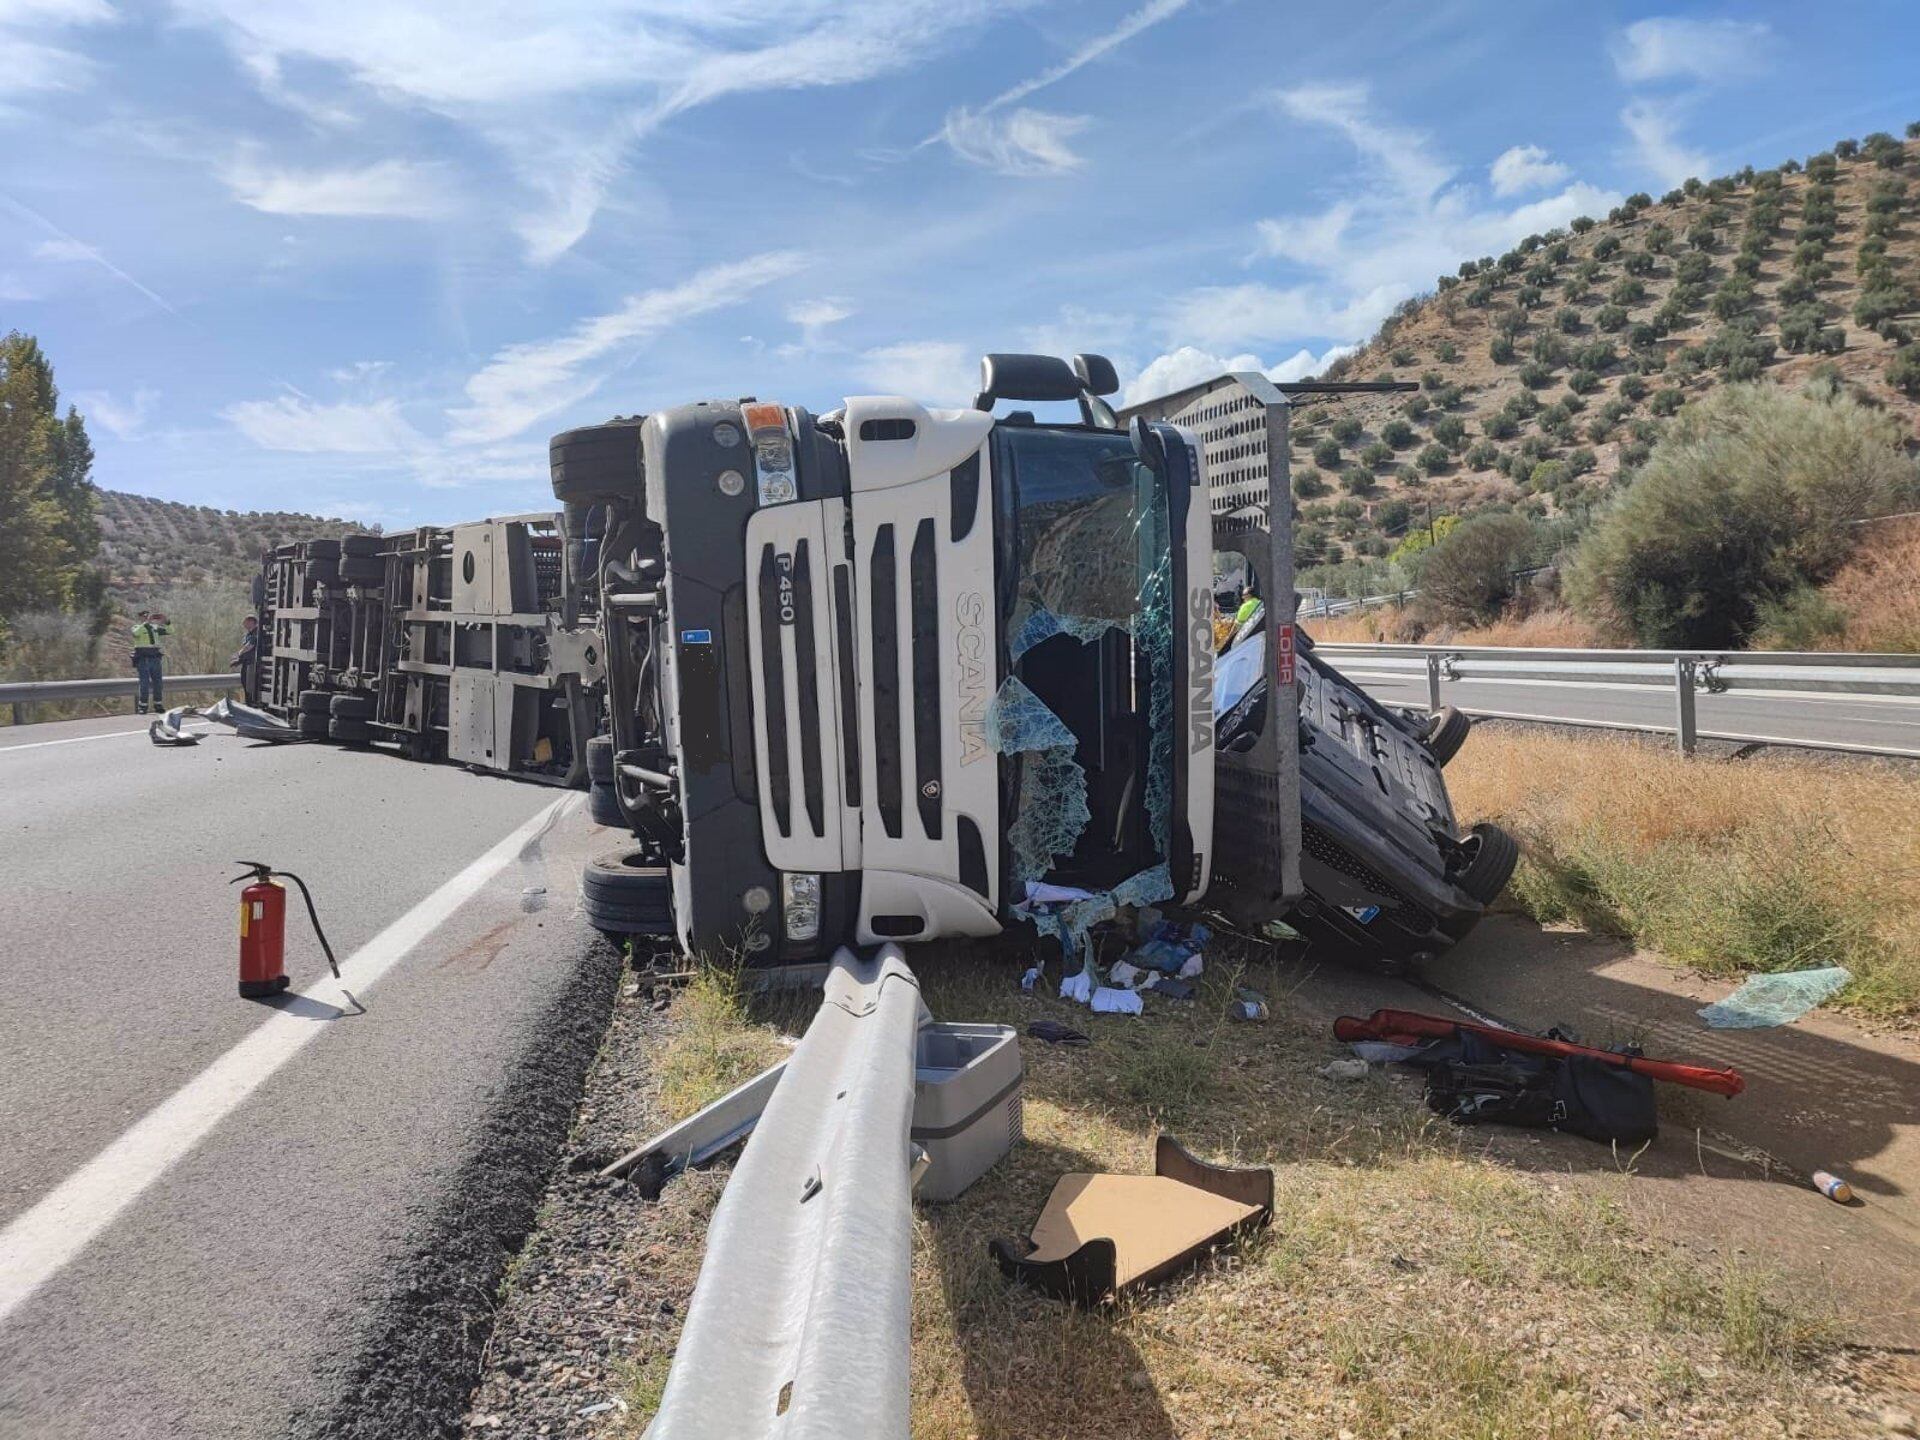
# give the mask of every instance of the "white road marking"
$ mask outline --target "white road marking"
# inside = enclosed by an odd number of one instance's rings
[[[242,1040],[154,1108],[46,1196],[0,1231],[0,1325],[111,1225],[117,1217],[291,1058],[330,1027],[285,1011],[275,1011]],[[569,795],[544,808],[341,963],[342,979],[299,994],[332,1008],[335,986],[364,993],[519,855],[527,844],[579,798]]]
[[[150,731],[146,728],[138,730],[106,733],[12,745],[0,746],[0,754],[12,751],[39,748],[111,738],[124,738],[130,736],[146,736]]]

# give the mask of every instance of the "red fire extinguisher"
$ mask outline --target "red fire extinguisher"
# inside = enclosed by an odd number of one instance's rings
[[[335,979],[342,976],[321,926],[306,882],[291,872],[276,871],[264,862],[238,861],[247,870],[229,883],[251,880],[241,892],[239,995],[248,998],[268,997],[285,991],[291,983],[284,969],[285,888],[273,877],[284,876],[298,885],[314,929]]]

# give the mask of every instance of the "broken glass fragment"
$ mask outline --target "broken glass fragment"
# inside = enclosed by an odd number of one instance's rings
[[[988,746],[997,753],[1008,754],[1064,748],[1071,754],[1078,742],[1072,731],[1031,689],[1015,676],[1009,676],[989,704],[984,727]]]

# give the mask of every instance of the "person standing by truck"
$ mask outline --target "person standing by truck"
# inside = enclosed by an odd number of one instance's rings
[[[240,647],[230,659],[229,663],[238,667],[242,694],[251,702],[254,694],[254,675],[258,660],[259,633],[257,616],[250,613],[243,618],[243,633]]]
[[[163,711],[163,652],[159,641],[171,631],[166,616],[163,612],[143,610],[138,615],[132,630],[132,664],[138,678],[136,714],[148,714],[149,702],[154,712]]]

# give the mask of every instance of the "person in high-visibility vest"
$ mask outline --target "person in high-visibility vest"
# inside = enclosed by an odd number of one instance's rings
[[[138,692],[135,713],[146,714],[150,708],[155,712],[163,711],[163,653],[159,641],[170,632],[167,617],[159,611],[140,611],[132,631],[132,663],[138,677]]]
[[[1250,586],[1242,590],[1242,601],[1235,616],[1235,626],[1244,625],[1259,613],[1263,604]]]

